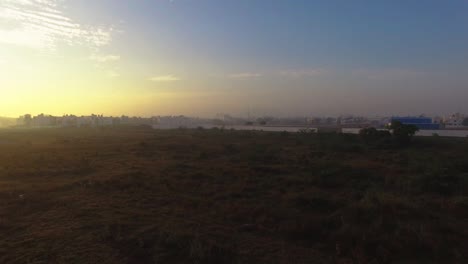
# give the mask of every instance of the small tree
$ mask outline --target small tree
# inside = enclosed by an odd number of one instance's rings
[[[402,124],[400,121],[393,120],[391,123],[388,127],[392,132],[392,134],[395,139],[399,144],[406,145],[410,143],[412,139],[415,134],[419,129],[417,126],[413,125]]]
[[[389,138],[391,138],[391,133],[387,130],[377,130],[376,128],[372,127],[367,127],[369,128],[364,128],[359,131],[359,134],[362,139],[368,144],[380,144],[385,143],[385,141]]]

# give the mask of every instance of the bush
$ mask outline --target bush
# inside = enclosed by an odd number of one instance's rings
[[[460,181],[460,177],[454,174],[450,174],[444,171],[435,172],[427,173],[420,177],[415,183],[419,185],[423,192],[427,192],[436,193],[442,195],[451,195],[455,193],[458,189]]]
[[[403,124],[399,121],[392,121],[389,127],[388,127],[392,132],[392,134],[397,143],[401,145],[408,145],[411,141],[416,132],[420,129],[414,125],[411,125]]]
[[[369,128],[364,128],[359,131],[359,133],[360,137],[364,139],[367,143],[372,142],[379,139],[392,137],[389,131],[387,130],[377,130],[376,128],[372,127],[367,127]]]

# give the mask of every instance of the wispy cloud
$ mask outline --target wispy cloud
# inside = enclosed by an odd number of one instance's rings
[[[94,62],[94,67],[99,70],[103,71],[107,77],[112,78],[118,77],[121,75],[117,72],[118,66],[115,64],[122,58],[118,55],[107,55],[93,54],[87,58],[83,59],[88,60]]]
[[[413,79],[417,79],[425,76],[429,73],[424,71],[413,69],[407,69],[391,68],[389,69],[359,69],[352,72],[353,75],[358,77],[365,78],[370,80],[389,81],[393,80],[393,81]]]
[[[262,74],[258,73],[246,72],[244,73],[237,73],[228,75],[229,78],[232,79],[243,80],[255,78],[258,78],[262,76]]]
[[[109,62],[119,61],[121,57],[118,55],[98,55],[94,54],[89,57],[90,60],[95,61],[100,63],[104,63]]]
[[[117,72],[113,70],[109,70],[108,72],[107,70],[107,76],[110,78],[115,78],[120,76],[121,75]]]
[[[173,75],[164,75],[162,76],[158,76],[150,77],[148,80],[155,82],[169,82],[180,81],[181,79]]]
[[[110,43],[112,39],[113,28],[110,26],[96,26],[83,24],[73,20],[60,10],[60,5],[64,0],[0,0],[0,43],[5,43],[46,50],[54,50],[60,42],[69,45],[82,45],[93,49],[97,49]]]
[[[280,75],[285,76],[297,78],[305,77],[320,76],[328,73],[328,71],[324,69],[318,68],[316,69],[298,69],[281,71],[280,74]]]

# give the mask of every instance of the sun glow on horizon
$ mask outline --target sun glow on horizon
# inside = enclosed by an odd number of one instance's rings
[[[100,1],[44,0],[0,0],[0,116],[18,116],[26,113],[69,114],[103,113],[109,115],[128,115],[186,114],[210,116],[220,113],[244,114],[252,105],[264,114],[279,113],[286,115],[409,112],[416,114],[430,111],[447,113],[468,110],[463,98],[468,96],[466,63],[463,59],[468,41],[465,27],[461,27],[467,20],[459,3],[433,3],[424,7],[414,4],[385,3],[359,4],[342,9],[321,0],[315,4],[301,0],[268,5],[263,1],[253,0],[247,5],[242,1],[132,1],[124,0]],[[219,12],[222,21],[211,15],[214,11]],[[433,33],[421,30],[435,25]],[[424,8],[425,12],[402,12]],[[400,18],[397,22],[389,14],[398,14]],[[454,19],[437,20],[450,16]],[[354,34],[348,34],[351,26]]]

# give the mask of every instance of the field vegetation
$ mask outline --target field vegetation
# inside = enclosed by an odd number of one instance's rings
[[[387,135],[355,135],[300,133],[283,133],[204,129],[153,130],[145,127],[124,127],[95,129],[0,129],[0,258],[0,263],[139,263],[459,263],[464,263],[468,258],[468,140],[438,137],[413,139],[410,144],[397,144]]]

